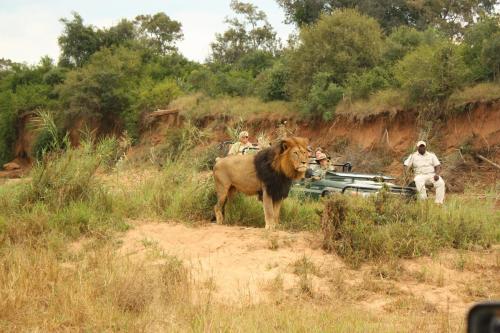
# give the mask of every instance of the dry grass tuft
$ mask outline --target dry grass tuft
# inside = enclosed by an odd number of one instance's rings
[[[180,109],[182,114],[188,118],[193,120],[202,119],[207,117],[228,119],[242,119],[248,121],[254,119],[273,119],[277,120],[282,119],[287,119],[300,116],[298,110],[294,104],[290,102],[278,101],[264,102],[258,98],[254,97],[219,97],[213,98],[199,93],[181,97],[173,102],[172,106]]]
[[[390,312],[408,312],[429,314],[430,313],[438,313],[436,306],[426,301],[423,297],[411,296],[403,296],[398,298],[394,301],[384,306],[384,309]]]
[[[354,119],[362,120],[365,118],[379,114],[388,113],[394,115],[398,112],[406,109],[408,105],[408,96],[402,91],[391,89],[378,91],[366,100],[359,100],[352,102],[347,100],[340,103],[336,108],[335,113],[341,115]]]
[[[493,82],[486,83],[482,83],[466,88],[461,91],[457,91],[450,96],[448,103],[449,107],[457,109],[463,108],[466,105],[472,103],[483,103],[488,102],[495,101],[500,99],[500,84]]]

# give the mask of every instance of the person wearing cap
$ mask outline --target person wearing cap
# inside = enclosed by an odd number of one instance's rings
[[[249,134],[247,131],[243,131],[239,133],[239,141],[233,144],[230,149],[228,153],[228,156],[235,155],[242,155],[244,149],[253,146],[249,141]]]
[[[321,147],[317,147],[314,154],[315,154],[315,157],[318,161],[319,156],[320,157],[323,153],[324,155],[323,150]]]
[[[428,185],[432,184],[435,188],[436,192],[435,202],[438,204],[443,204],[445,195],[445,183],[443,179],[440,175],[441,170],[441,166],[439,161],[435,154],[430,152],[426,151],[426,142],[422,141],[418,141],[416,145],[417,151],[411,154],[404,162],[406,169],[408,169],[412,167],[415,175],[414,179],[418,194],[420,199],[426,199],[427,197],[426,189],[425,185],[428,184]]]
[[[317,155],[316,160],[320,167],[315,170],[314,170],[312,178],[315,180],[319,180],[324,178],[325,177],[328,170],[330,170],[329,165],[329,161],[326,154],[322,153],[318,154]]]

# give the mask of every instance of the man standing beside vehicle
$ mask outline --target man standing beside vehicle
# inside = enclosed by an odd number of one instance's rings
[[[443,179],[440,175],[441,170],[441,166],[439,161],[435,154],[430,152],[426,151],[426,143],[420,140],[417,144],[417,151],[413,153],[404,161],[405,171],[411,167],[413,167],[415,176],[414,179],[419,198],[422,199],[427,199],[426,184],[430,185],[431,183],[435,188],[436,192],[435,201],[438,204],[443,204],[445,195],[445,183]]]
[[[228,153],[228,156],[235,155],[242,155],[244,149],[247,148],[254,146],[249,142],[249,134],[247,131],[243,131],[239,133],[239,141],[233,144],[230,149]]]

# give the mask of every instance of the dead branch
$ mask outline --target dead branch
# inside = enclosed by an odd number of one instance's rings
[[[482,160],[489,163],[499,169],[500,169],[500,165],[497,164],[483,156],[479,154],[476,154],[477,157]]]

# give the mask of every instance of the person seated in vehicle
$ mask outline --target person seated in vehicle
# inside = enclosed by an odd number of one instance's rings
[[[260,135],[257,139],[257,146],[259,149],[263,149],[267,148],[271,146],[270,139],[265,135]]]
[[[317,160],[319,156],[322,156],[320,155],[325,153],[323,153],[323,149],[321,147],[317,147],[315,150],[314,155]]]
[[[228,156],[235,155],[242,155],[245,148],[249,148],[254,146],[249,141],[249,134],[247,131],[243,131],[239,133],[239,141],[233,144],[230,149],[228,153]]]
[[[320,167],[313,171],[312,179],[315,180],[319,180],[325,178],[326,174],[330,169],[330,164],[327,155],[323,153],[319,153],[321,154],[317,154],[316,160]]]
[[[445,196],[445,183],[443,179],[440,175],[441,169],[441,165],[435,154],[430,152],[426,151],[426,144],[423,140],[416,143],[417,151],[411,154],[404,162],[405,172],[412,167],[415,175],[414,179],[419,198],[422,199],[427,199],[426,186],[424,185],[433,185],[436,191],[435,202],[438,204],[443,204]]]

